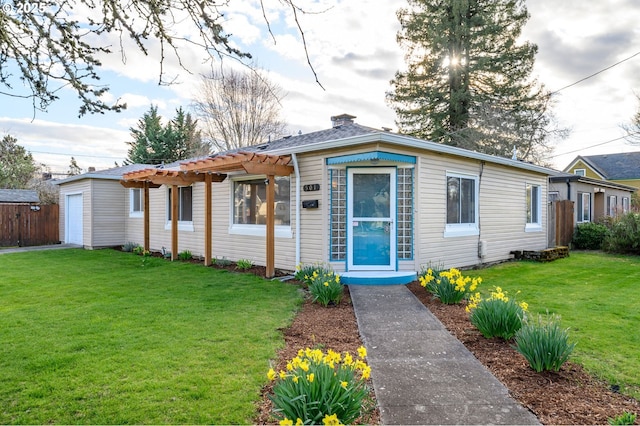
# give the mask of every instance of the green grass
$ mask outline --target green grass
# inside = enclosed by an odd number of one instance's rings
[[[269,363],[283,343],[279,329],[289,324],[301,300],[296,288],[288,284],[196,265],[151,258],[143,265],[142,257],[115,251],[56,250],[50,251],[0,255],[0,424],[40,424],[51,423],[74,424],[213,424],[250,423],[255,414],[261,386],[266,383]]]
[[[608,255],[598,252],[572,252],[570,257],[549,263],[519,262],[508,263],[478,271],[477,275],[483,278],[481,290],[488,291],[490,287],[499,286],[508,291],[510,296],[517,295],[517,300],[528,302],[530,313],[555,313],[560,315],[562,327],[569,327],[570,341],[578,343],[570,360],[583,365],[589,372],[613,384],[620,385],[623,392],[640,400],[640,310],[640,257]]]

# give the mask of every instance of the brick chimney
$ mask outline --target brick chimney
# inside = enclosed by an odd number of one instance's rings
[[[340,114],[342,115],[333,116],[331,117],[332,127],[335,128],[344,125],[348,124],[352,124],[354,123],[353,119],[357,118],[356,117],[348,114]]]

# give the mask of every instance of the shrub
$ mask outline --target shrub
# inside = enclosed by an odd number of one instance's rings
[[[340,277],[332,271],[321,270],[320,272],[315,271],[311,274],[310,283],[308,286],[310,292],[313,297],[312,302],[317,302],[326,307],[331,303],[338,304],[342,297],[344,291],[343,286],[340,282]]]
[[[212,260],[212,264],[224,267],[229,266],[231,263],[231,261],[225,257],[220,257],[222,258],[213,258]]]
[[[430,268],[426,270],[422,272],[419,278],[420,284],[436,297],[444,304],[456,304],[463,300],[468,298],[471,292],[475,291],[477,287],[481,282],[481,278],[464,277],[459,270],[452,268],[450,270],[437,273]]]
[[[122,247],[122,251],[127,252],[132,252],[134,248],[138,247],[139,245],[139,244],[132,242],[128,241],[130,242],[126,242]]]
[[[575,347],[575,343],[570,344],[568,340],[568,330],[560,328],[558,316],[554,315],[546,318],[538,314],[537,320],[533,321],[526,319],[522,327],[515,335],[515,344],[514,348],[525,357],[532,369],[538,372],[550,370],[558,371],[567,360]]]
[[[609,232],[609,229],[605,225],[598,223],[585,223],[577,226],[572,239],[572,244],[574,249],[595,250],[600,250],[604,239]]]
[[[629,213],[611,221],[609,233],[605,237],[602,246],[603,249],[610,252],[636,254],[640,254],[640,214],[633,213]]]
[[[502,290],[500,287],[496,287],[491,293],[489,298],[483,299],[478,292],[470,298],[469,303],[466,308],[467,312],[471,312],[470,321],[481,333],[485,338],[500,337],[506,340],[511,339],[521,327],[528,307],[526,302],[518,303],[515,299],[507,297],[507,292]]]
[[[190,250],[185,250],[179,253],[178,254],[178,258],[183,261],[187,261],[193,258],[192,253]]]
[[[609,418],[608,420],[608,424],[613,425],[631,425],[635,424],[635,421],[637,416],[635,413],[627,412],[625,411],[624,413],[614,418]]]
[[[138,245],[132,249],[132,252],[137,255],[143,255],[145,252],[144,248],[142,246]]]
[[[294,424],[294,422],[308,424],[320,424],[329,422],[345,424],[350,424],[360,416],[364,400],[369,391],[366,385],[366,380],[370,375],[370,368],[364,361],[366,354],[365,347],[360,347],[357,359],[347,352],[343,354],[328,350],[326,354],[320,349],[310,349],[300,350],[297,356],[287,363],[287,371],[276,372],[271,368],[266,376],[274,382],[273,393],[270,397],[273,403],[273,410],[277,418],[281,419],[281,424]]]
[[[236,267],[241,270],[246,270],[250,269],[253,265],[253,263],[251,260],[247,259],[241,259],[236,262]]]

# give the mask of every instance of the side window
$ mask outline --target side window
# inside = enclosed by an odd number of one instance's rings
[[[145,193],[139,188],[132,188],[129,192],[130,198],[129,202],[130,210],[130,217],[140,217],[143,215],[144,207],[143,194]]]
[[[591,208],[591,193],[578,193],[577,220],[579,222],[590,222],[591,218],[590,216]]]
[[[526,229],[532,230],[533,229],[539,230],[541,227],[541,189],[539,185],[526,184],[526,213],[527,217],[526,222]]]
[[[446,178],[446,223],[445,236],[454,236],[477,235],[478,231],[477,223],[478,203],[478,191],[477,176],[466,175],[451,173],[447,173]]]
[[[191,186],[187,187],[178,187],[178,221],[185,222],[191,222],[193,217],[192,212],[192,187]],[[168,214],[167,215],[169,221],[171,221],[172,217],[171,201],[173,196],[171,188],[169,188],[169,192],[167,210]]]

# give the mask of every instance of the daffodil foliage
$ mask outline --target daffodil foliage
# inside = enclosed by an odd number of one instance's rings
[[[298,355],[287,363],[286,370],[277,371],[270,369],[266,376],[274,382],[271,398],[274,408],[274,413],[280,420],[280,425],[307,424],[350,424],[361,415],[362,403],[369,393],[366,381],[370,376],[371,369],[365,361],[367,350],[362,346],[355,357],[347,351],[341,354],[330,349],[325,353],[321,350],[308,348],[299,350]]]

